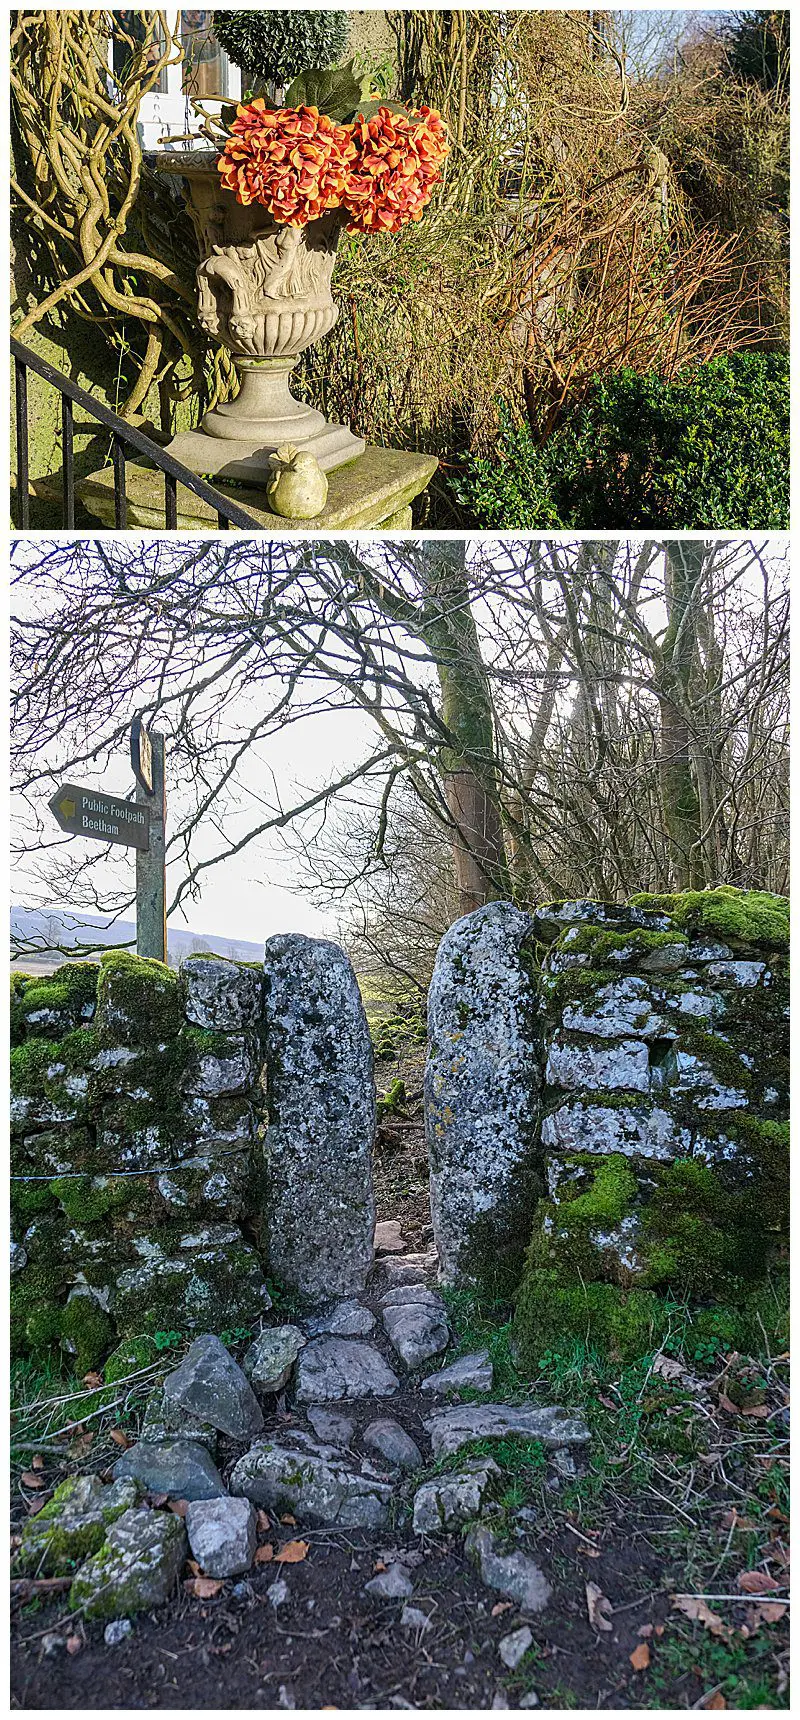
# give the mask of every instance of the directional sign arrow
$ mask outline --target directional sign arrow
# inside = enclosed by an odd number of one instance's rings
[[[129,846],[146,852],[149,848],[150,836],[150,815],[148,807],[90,788],[67,783],[60,786],[48,803],[61,829],[67,833],[103,842]]]

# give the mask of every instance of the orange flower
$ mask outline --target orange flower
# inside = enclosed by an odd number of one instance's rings
[[[240,106],[229,137],[217,163],[222,183],[244,206],[255,202],[264,206],[276,222],[292,226],[302,226],[326,212],[341,205],[355,151],[350,129],[337,124],[313,107],[270,111],[261,97],[246,106]]]
[[[424,106],[415,117],[382,107],[369,121],[358,117],[353,128],[356,158],[348,178],[343,200],[351,216],[349,230],[395,232],[406,222],[419,220],[441,176],[441,166],[450,149],[441,115]]]

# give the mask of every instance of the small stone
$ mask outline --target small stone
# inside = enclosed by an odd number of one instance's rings
[[[293,1710],[296,1705],[294,1695],[290,1687],[280,1684],[278,1690],[277,1706],[282,1709]]]
[[[518,1706],[522,1709],[534,1709],[540,1707],[540,1701],[538,1695],[535,1691],[529,1691],[520,1698]]]
[[[399,1388],[399,1381],[375,1347],[363,1342],[334,1337],[323,1337],[311,1341],[300,1355],[297,1371],[296,1396],[300,1402],[320,1403],[367,1396],[390,1396]]]
[[[192,1554],[205,1574],[213,1578],[226,1578],[242,1574],[251,1568],[256,1548],[256,1518],[254,1508],[246,1498],[220,1498],[189,1503],[185,1520]]]
[[[510,1704],[507,1697],[503,1691],[499,1690],[495,1692],[491,1706],[493,1710],[506,1710],[510,1708]]]
[[[423,1466],[423,1459],[417,1444],[398,1422],[390,1418],[380,1418],[370,1423],[363,1433],[363,1442],[366,1447],[379,1453],[388,1463],[410,1472],[417,1470]]]
[[[318,1438],[326,1444],[347,1448],[351,1445],[355,1432],[355,1423],[349,1418],[339,1413],[316,1406],[311,1406],[307,1412],[308,1419]]]
[[[243,1360],[243,1370],[255,1390],[267,1395],[277,1394],[288,1384],[297,1357],[308,1340],[298,1327],[290,1324],[263,1330],[248,1349]]]
[[[437,1410],[423,1423],[431,1435],[434,1458],[455,1454],[464,1444],[479,1439],[518,1437],[541,1440],[547,1446],[555,1449],[588,1443],[591,1436],[586,1424],[578,1413],[569,1413],[560,1406],[513,1405],[490,1403],[475,1405],[462,1404],[450,1408]]]
[[[533,1640],[532,1630],[526,1625],[510,1633],[502,1638],[498,1646],[498,1653],[505,1666],[512,1671],[516,1670],[524,1656],[530,1647]]]
[[[478,1566],[481,1579],[486,1585],[513,1600],[525,1612],[537,1614],[546,1609],[552,1594],[551,1585],[535,1562],[522,1553],[501,1554],[497,1550],[495,1538],[489,1529],[482,1525],[477,1525],[468,1532],[464,1542],[466,1552]]]
[[[133,1626],[131,1620],[127,1618],[111,1620],[106,1626],[104,1632],[104,1642],[109,1646],[113,1647],[118,1645],[133,1632]]]
[[[307,1333],[314,1336],[328,1334],[345,1337],[363,1336],[371,1332],[375,1324],[375,1318],[369,1309],[362,1306],[356,1299],[350,1298],[339,1302],[331,1309],[321,1314],[308,1317],[305,1322]]]
[[[446,1349],[449,1339],[449,1330],[443,1303],[432,1305],[416,1301],[382,1308],[383,1324],[391,1343],[409,1370],[415,1370],[434,1355]]]
[[[490,1391],[493,1383],[493,1367],[487,1351],[481,1351],[461,1358],[423,1380],[420,1389],[440,1395],[456,1392],[465,1387],[477,1391]]]
[[[426,1269],[417,1258],[406,1256],[397,1258],[387,1257],[380,1260],[376,1270],[381,1282],[389,1288],[424,1283],[426,1278]]]
[[[177,1369],[165,1377],[164,1392],[169,1400],[186,1408],[197,1418],[207,1422],[233,1438],[244,1439],[258,1433],[263,1426],[263,1415],[249,1383],[244,1374],[217,1336],[206,1334],[195,1340]]]
[[[51,1656],[66,1646],[66,1638],[62,1635],[56,1632],[47,1632],[42,1638],[42,1650],[45,1656]]]
[[[172,1440],[152,1444],[141,1442],[124,1453],[114,1465],[113,1475],[120,1479],[131,1477],[151,1493],[165,1493],[171,1497],[189,1500],[207,1500],[226,1495],[224,1483],[210,1455],[204,1447],[193,1441]]]
[[[427,1615],[420,1609],[406,1605],[403,1609],[400,1620],[401,1626],[406,1629],[426,1633],[431,1627],[431,1622]]]
[[[290,1587],[284,1578],[277,1578],[270,1586],[267,1591],[267,1598],[270,1604],[275,1611],[290,1600]]]
[[[87,1618],[116,1618],[159,1606],[170,1597],[189,1550],[184,1522],[173,1513],[132,1507],[113,1524],[102,1547],[76,1574],[69,1595],[69,1609],[83,1612]]]
[[[374,1236],[374,1246],[376,1254],[380,1255],[402,1253],[405,1248],[405,1242],[401,1230],[401,1225],[398,1219],[381,1221],[376,1224]]]
[[[244,1497],[279,1514],[290,1512],[298,1522],[345,1527],[383,1528],[388,1522],[393,1489],[371,1464],[322,1445],[301,1430],[293,1430],[280,1441],[263,1439],[236,1463],[230,1479],[231,1494]]]
[[[437,1534],[473,1520],[479,1515],[494,1478],[501,1473],[492,1459],[478,1459],[457,1473],[449,1472],[424,1483],[416,1493],[413,1510],[413,1529],[416,1534]]]
[[[413,1593],[413,1584],[400,1564],[391,1564],[386,1571],[380,1573],[365,1585],[365,1593],[383,1600],[405,1599]]]

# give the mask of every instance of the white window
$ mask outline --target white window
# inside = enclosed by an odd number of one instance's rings
[[[138,126],[145,150],[155,149],[163,137],[198,130],[198,120],[190,105],[195,96],[213,109],[214,99],[235,100],[241,95],[241,74],[217,43],[212,30],[213,10],[192,9],[167,14],[170,27],[179,37],[184,50],[183,63],[169,66],[161,75],[159,86],[142,99]],[[141,15],[134,10],[117,9],[111,14],[118,23],[111,45],[111,69],[119,77],[130,54],[130,41],[142,40]]]

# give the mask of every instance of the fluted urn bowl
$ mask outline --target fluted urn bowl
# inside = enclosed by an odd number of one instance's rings
[[[158,171],[180,176],[199,245],[198,320],[209,337],[231,351],[241,383],[236,399],[207,412],[200,431],[178,435],[169,447],[190,469],[235,478],[260,479],[270,473],[269,456],[287,442],[310,449],[326,470],[362,454],[365,444],[342,425],[329,425],[322,414],[294,398],[289,389],[289,374],[303,351],[331,331],[339,314],[330,288],[344,216],[336,210],[298,229],[276,223],[260,204],[242,205],[221,183],[214,149],[165,152],[157,158]]]

